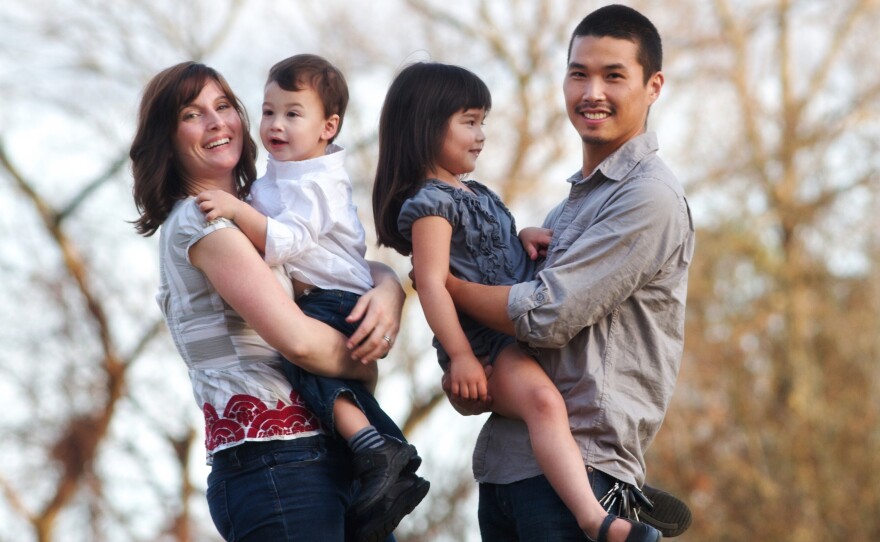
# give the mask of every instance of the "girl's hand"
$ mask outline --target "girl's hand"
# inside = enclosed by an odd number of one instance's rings
[[[394,274],[385,274],[383,279],[377,281],[375,287],[362,295],[352,311],[346,319],[349,322],[361,321],[360,325],[348,340],[347,345],[352,351],[352,358],[367,363],[385,357],[392,347],[400,328],[400,322],[405,293]]]
[[[449,372],[444,372],[441,378],[441,386],[447,397],[452,407],[460,414],[464,416],[469,416],[482,414],[491,411],[491,396],[487,397],[487,401],[472,400],[467,400],[453,395],[451,391],[451,378]],[[485,365],[483,368],[487,378],[491,378],[493,365]]]
[[[551,241],[553,231],[545,228],[529,227],[522,229],[519,233],[519,238],[524,248],[531,260],[535,260],[540,257],[546,257],[547,249]]]
[[[489,400],[486,374],[482,365],[473,354],[456,356],[451,358],[449,370],[452,395],[467,400],[477,400],[484,403]]]
[[[196,199],[200,209],[205,215],[206,221],[210,222],[219,218],[225,218],[231,220],[235,220],[237,210],[243,202],[233,195],[222,190],[209,190],[199,193]]]

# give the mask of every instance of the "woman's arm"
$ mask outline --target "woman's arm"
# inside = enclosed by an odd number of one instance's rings
[[[452,232],[452,226],[446,219],[438,216],[427,216],[414,221],[412,227],[413,264],[420,302],[430,327],[450,358],[451,388],[453,395],[469,399],[487,400],[487,379],[481,363],[477,359],[460,324],[455,306],[445,285],[450,263],[449,257]]]
[[[353,361],[345,345],[345,337],[324,323],[306,316],[287,294],[245,235],[237,229],[223,228],[204,237],[190,249],[190,259],[195,266],[202,270],[224,300],[271,346],[276,349],[286,358],[306,370],[322,376],[366,379],[370,378],[370,367]]]

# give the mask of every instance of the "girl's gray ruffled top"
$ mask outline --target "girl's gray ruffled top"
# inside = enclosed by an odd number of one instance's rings
[[[479,182],[471,180],[463,182],[473,193],[455,188],[438,180],[430,179],[419,192],[404,202],[398,220],[399,231],[408,241],[412,240],[412,224],[421,217],[438,216],[447,220],[452,226],[450,253],[451,273],[464,280],[490,285],[510,285],[530,280],[535,268],[519,241],[513,216],[497,195]],[[491,361],[502,347],[514,341],[511,337],[491,330],[460,314],[460,321],[476,356],[489,355]],[[448,358],[435,338],[440,363],[445,369]]]

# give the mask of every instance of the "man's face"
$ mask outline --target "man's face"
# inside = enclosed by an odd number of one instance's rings
[[[630,40],[608,37],[582,36],[574,38],[563,87],[567,112],[572,124],[582,138],[585,156],[594,166],[629,140],[643,132],[650,105],[658,98],[663,82],[662,72],[654,73],[645,84],[642,65],[637,61],[638,46]]]

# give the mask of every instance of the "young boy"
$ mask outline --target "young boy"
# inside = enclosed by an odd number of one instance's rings
[[[320,56],[304,54],[290,57],[271,67],[264,92],[259,137],[270,154],[266,174],[252,184],[250,205],[222,191],[205,191],[196,198],[208,221],[222,217],[233,220],[264,256],[269,265],[283,265],[293,281],[297,303],[304,313],[326,323],[350,337],[358,324],[345,321],[360,296],[373,286],[365,254],[365,235],[351,197],[351,184],[344,166],[345,149],[333,143],[340,131],[348,99],[348,87],[341,72]],[[414,447],[406,442],[398,427],[380,407],[363,382],[318,377],[289,362],[283,366],[293,386],[324,425],[346,439],[354,457],[354,472],[361,488],[350,508],[350,515],[358,525],[358,538],[375,538],[375,529],[389,531],[425,497],[430,483],[414,475],[421,461]],[[392,339],[384,336],[390,347]]]

